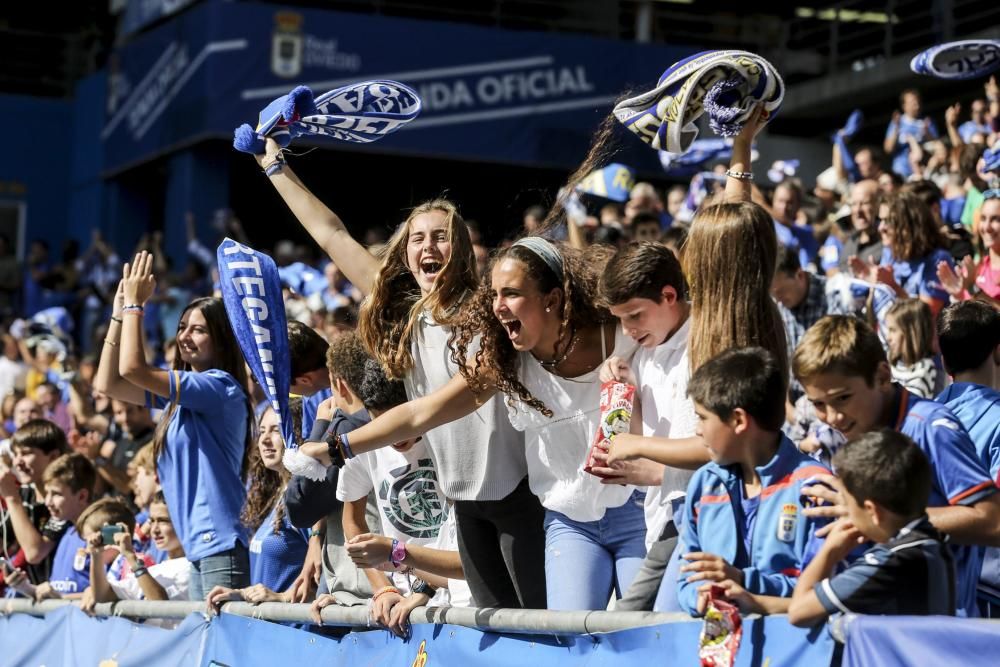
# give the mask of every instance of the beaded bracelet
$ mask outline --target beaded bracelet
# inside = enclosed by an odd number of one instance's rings
[[[753,173],[748,171],[738,171],[727,169],[725,173],[726,176],[739,180],[752,181],[753,179]]]
[[[130,305],[122,307],[121,315],[143,314],[145,308],[141,305]]]
[[[399,589],[394,586],[386,586],[381,588],[373,594],[372,599],[373,602],[378,599],[381,595],[392,592],[397,594],[401,594]]]

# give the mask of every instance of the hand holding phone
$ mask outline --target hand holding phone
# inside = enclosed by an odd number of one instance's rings
[[[102,543],[106,546],[116,546],[115,535],[121,533],[126,532],[120,525],[106,525],[101,528]]]

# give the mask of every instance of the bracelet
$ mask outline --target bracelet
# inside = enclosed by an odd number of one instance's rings
[[[144,575],[148,575],[148,570],[146,566],[141,566],[141,567],[134,569],[133,572],[134,577],[137,579]]]
[[[319,529],[315,528],[310,528],[308,536],[310,540],[314,537],[323,537],[323,531]]]
[[[402,542],[397,539],[392,539],[389,560],[394,567],[399,567],[403,562],[407,556],[406,543]]]
[[[378,599],[382,595],[392,592],[392,593],[401,594],[400,590],[394,586],[386,586],[381,588],[373,594],[372,599],[373,602]]]
[[[129,305],[122,308],[122,315],[132,315],[137,314],[141,315],[144,311],[144,307],[141,305]]]
[[[737,179],[737,180],[752,181],[753,179],[753,173],[748,171],[736,171],[731,169],[727,169],[725,173],[726,176]]]
[[[342,433],[340,436],[340,441],[343,451],[345,458],[349,459],[355,456],[349,444],[347,433]]]
[[[115,322],[122,324],[123,322],[122,318],[112,315],[110,319]]]
[[[282,171],[286,163],[282,153],[278,152],[275,156],[273,161],[262,166],[265,175],[271,176]]]
[[[118,342],[113,341],[105,337],[104,342],[104,343],[109,345],[113,347],[117,347],[119,345]]]

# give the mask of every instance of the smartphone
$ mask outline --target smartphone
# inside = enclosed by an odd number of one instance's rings
[[[13,573],[14,569],[6,558],[0,556],[0,567],[5,577],[10,574]]]
[[[114,536],[117,534],[127,532],[117,525],[106,525],[101,528],[102,544],[108,546],[115,546],[115,541]]]

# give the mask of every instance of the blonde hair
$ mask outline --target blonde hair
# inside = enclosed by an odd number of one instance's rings
[[[907,366],[911,366],[921,360],[934,355],[934,328],[933,317],[927,304],[918,299],[909,298],[895,301],[886,313],[887,320],[892,320],[897,328],[903,333],[901,349],[897,351],[889,351],[889,361],[893,364],[901,363]]]
[[[96,531],[105,525],[115,525],[121,522],[127,526],[130,533],[135,531],[135,517],[133,513],[124,502],[116,498],[103,498],[91,504],[80,514],[75,523],[76,528],[81,537],[87,532],[89,528]]]
[[[415,327],[423,311],[427,309],[438,324],[450,325],[456,314],[456,308],[478,285],[475,258],[468,229],[454,204],[446,199],[436,199],[417,206],[392,236],[385,248],[381,266],[375,277],[372,290],[361,306],[357,331],[366,349],[383,367],[390,379],[402,379],[414,366],[411,347]],[[443,213],[447,220],[451,254],[442,267],[431,291],[423,296],[407,262],[407,247],[411,223],[416,217],[435,211]]]
[[[156,465],[154,449],[154,445],[150,442],[139,449],[133,458],[132,463],[137,469],[141,468],[151,473],[156,473]]]
[[[694,218],[684,249],[683,264],[692,303],[689,354],[692,373],[708,360],[731,348],[762,347],[773,354],[786,382],[789,375],[788,353],[784,328],[780,314],[770,295],[770,287],[776,266],[777,244],[773,221],[763,208],[753,202],[717,204],[702,208]]]
[[[830,315],[822,318],[806,332],[794,353],[792,367],[796,379],[803,383],[817,376],[831,373],[849,377],[862,377],[869,387],[874,386],[875,378],[879,364],[886,361],[886,355],[877,334],[870,326],[855,317],[843,315]]]

